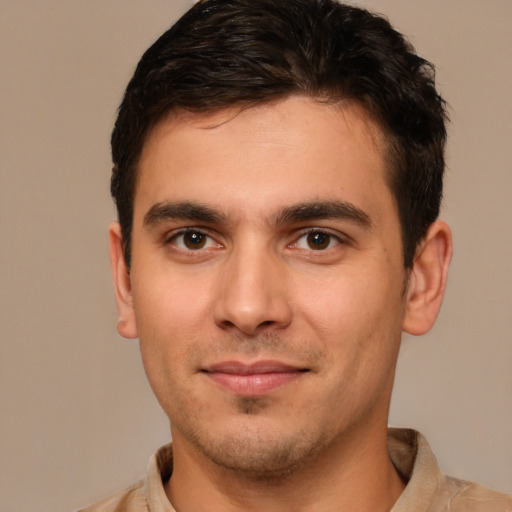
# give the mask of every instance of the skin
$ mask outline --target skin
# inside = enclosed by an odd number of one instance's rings
[[[110,229],[111,253],[119,315],[118,331],[127,338],[139,337],[144,366],[154,392],[171,421],[175,469],[165,491],[179,512],[207,510],[329,510],[388,511],[405,487],[389,459],[386,446],[387,418],[402,330],[419,335],[431,329],[441,304],[451,252],[451,233],[443,222],[434,223],[419,247],[413,270],[405,271],[397,207],[387,185],[382,133],[358,104],[326,105],[304,97],[292,97],[272,104],[202,115],[173,114],[156,126],[148,138],[140,160],[134,207],[131,270],[124,263],[119,225],[115,224]]]

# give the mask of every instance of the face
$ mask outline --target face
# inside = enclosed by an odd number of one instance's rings
[[[125,301],[120,332],[127,337],[139,336],[145,370],[155,394],[171,420],[174,449],[193,452],[223,467],[256,473],[288,471],[313,457],[343,449],[349,439],[367,442],[373,431],[385,429],[395,366],[406,307],[400,226],[394,201],[388,186],[379,130],[358,105],[325,105],[303,97],[292,97],[274,104],[207,115],[173,116],[161,122],[150,135],[141,156],[134,206],[132,266],[125,284]]]

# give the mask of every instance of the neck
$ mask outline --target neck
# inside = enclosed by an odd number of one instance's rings
[[[390,460],[387,449],[387,430],[381,427],[377,432],[364,432],[360,429],[352,435],[346,435],[327,451],[289,474],[271,479],[256,479],[218,466],[192,447],[177,433],[173,432],[174,467],[172,477],[166,485],[166,494],[178,512],[201,511],[246,512],[265,510],[269,512],[320,510],[324,512],[346,510],[361,512],[382,512],[390,510],[405,487]]]

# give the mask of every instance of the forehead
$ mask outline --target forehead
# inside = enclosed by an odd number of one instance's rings
[[[251,140],[255,133],[262,134],[265,130],[276,135],[278,131],[285,137],[308,137],[312,132],[325,128],[336,137],[346,129],[361,136],[359,142],[375,151],[384,153],[386,145],[386,138],[378,123],[363,105],[356,101],[347,99],[336,102],[326,101],[303,95],[291,95],[282,99],[254,105],[238,105],[209,112],[197,113],[180,110],[170,112],[164,119],[155,126],[148,136],[142,154],[153,136],[157,138],[163,135],[192,130],[204,131],[231,137],[234,130],[242,137],[248,134]],[[336,146],[341,141],[337,139]]]
[[[362,196],[350,198],[368,203],[376,192],[389,194],[386,184],[386,168],[384,156],[384,138],[382,132],[363,107],[353,102],[346,101],[335,104],[322,103],[302,96],[293,96],[284,100],[246,108],[235,107],[208,114],[173,113],[158,124],[149,135],[141,155],[136,191],[135,209],[152,206],[144,203],[179,199],[194,200],[235,204],[237,198],[246,211],[251,206],[267,207],[271,204],[317,199],[340,199],[340,195]]]

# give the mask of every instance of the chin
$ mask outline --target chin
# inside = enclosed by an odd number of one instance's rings
[[[239,422],[234,422],[227,428],[219,428],[219,430],[181,432],[202,456],[224,470],[235,473],[240,477],[245,476],[252,480],[270,480],[281,479],[296,472],[308,464],[330,444],[327,440],[325,434],[318,432],[308,433],[296,428],[294,433],[282,428],[278,429],[264,421],[260,421],[256,418],[245,417]]]

